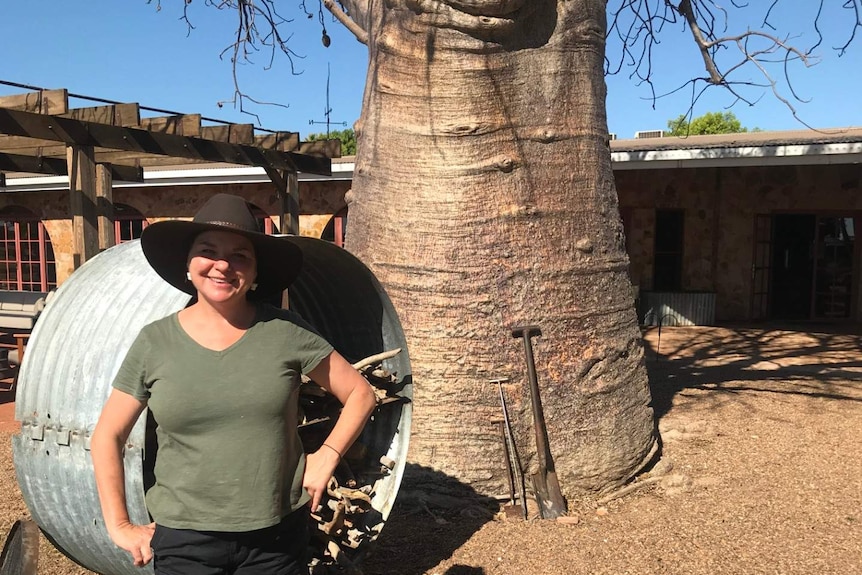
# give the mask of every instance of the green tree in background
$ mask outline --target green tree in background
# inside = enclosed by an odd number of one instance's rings
[[[683,114],[667,122],[668,128],[666,135],[677,136],[741,133],[748,132],[748,128],[742,126],[740,121],[733,112],[708,112],[698,117],[689,120],[687,115]],[[753,131],[760,131],[755,128]]]
[[[328,137],[326,133],[317,133],[309,134],[306,139],[308,141],[313,141],[331,139],[337,139],[341,141],[341,152],[342,156],[351,156],[356,154],[357,145],[355,131],[351,128],[346,129],[330,131]]]

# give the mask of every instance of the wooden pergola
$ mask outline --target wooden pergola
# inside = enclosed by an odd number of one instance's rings
[[[272,132],[256,135],[253,124],[228,124],[204,126],[200,115],[173,115],[142,118],[140,104],[110,104],[70,109],[68,90],[36,90],[0,98],[0,175],[6,172],[68,176],[73,235],[74,268],[114,243],[112,181],[143,182],[145,168],[157,166],[200,163],[229,163],[263,168],[273,183],[281,200],[282,227],[289,233],[298,233],[299,198],[297,172],[331,175],[331,158],[340,156],[339,141],[325,141],[301,144],[295,132]]]

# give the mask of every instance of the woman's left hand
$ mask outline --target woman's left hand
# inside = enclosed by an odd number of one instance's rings
[[[314,513],[318,508],[326,492],[327,486],[340,460],[339,454],[333,449],[323,446],[317,451],[306,456],[306,464],[303,479],[303,485],[311,497],[311,509]]]
[[[315,512],[323,499],[328,484],[342,456],[359,436],[363,427],[376,405],[376,397],[371,386],[350,363],[337,353],[333,351],[307,374],[313,381],[335,396],[344,406],[335,425],[326,440],[315,453],[307,455],[303,484],[311,497],[311,510]]]

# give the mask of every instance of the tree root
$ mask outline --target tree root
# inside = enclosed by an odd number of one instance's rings
[[[605,496],[596,502],[600,505],[602,505],[631,493],[645,486],[657,483],[661,481],[663,477],[651,477],[643,480],[631,483]]]

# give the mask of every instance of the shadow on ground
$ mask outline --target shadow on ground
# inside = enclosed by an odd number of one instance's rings
[[[703,400],[714,402],[744,401],[739,395],[744,392],[757,392],[800,395],[860,402],[856,381],[862,380],[862,335],[860,326],[804,324],[761,327],[742,326],[649,328],[644,333],[645,355],[656,418],[661,418],[671,409],[675,397],[686,390],[700,389],[715,392]]]
[[[479,495],[470,487],[447,475],[423,466],[408,464],[394,507],[380,536],[359,565],[365,575],[421,575],[452,555],[454,551],[464,544],[486,523],[491,521],[500,506],[495,500]],[[441,575],[485,575],[485,569],[464,565],[453,565]]]

